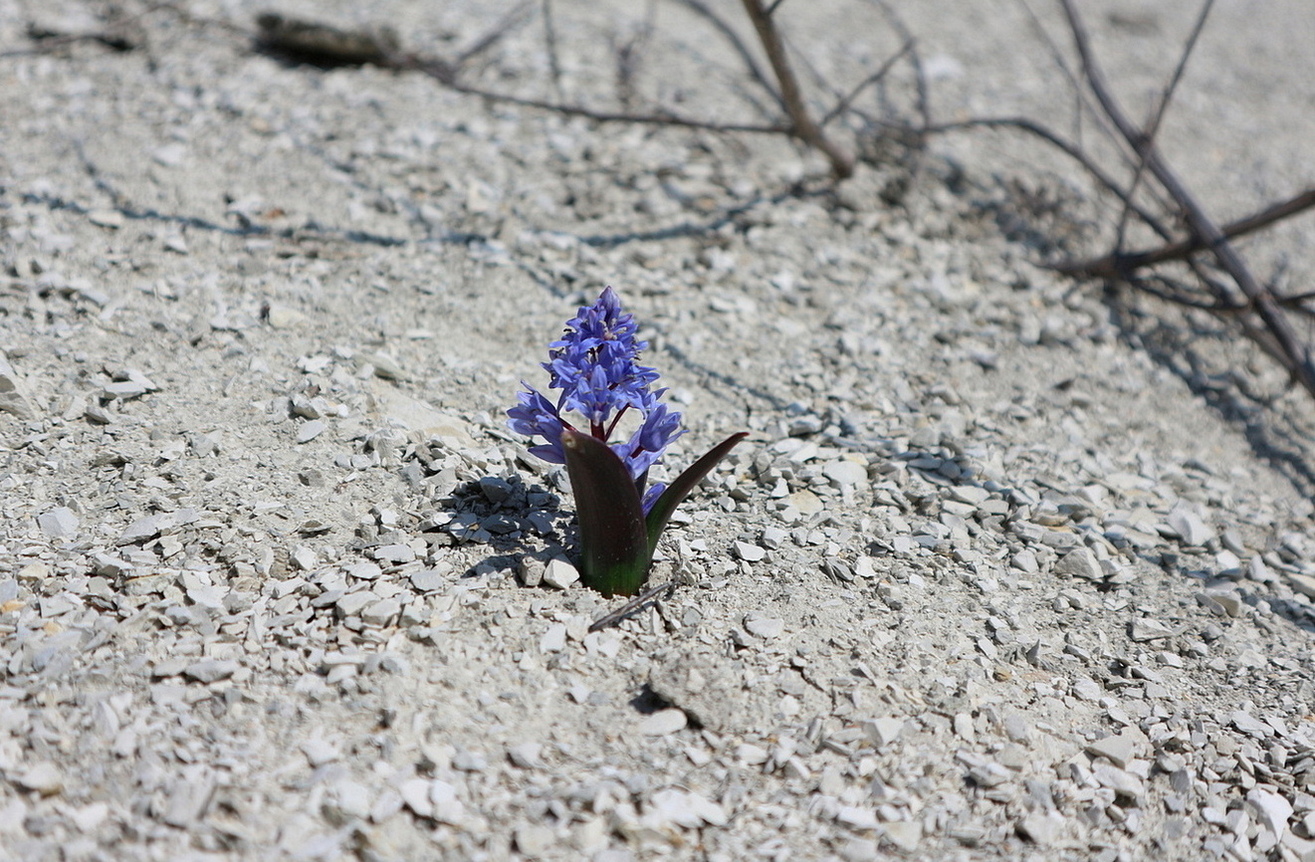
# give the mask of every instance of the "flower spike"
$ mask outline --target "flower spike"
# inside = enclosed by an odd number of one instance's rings
[[[659,536],[677,506],[745,434],[733,435],[686,470],[669,486],[659,483],[646,490],[647,475],[673,441],[686,432],[680,427],[681,416],[659,400],[667,390],[650,388],[660,378],[655,369],[638,364],[638,356],[648,345],[637,338],[638,326],[609,285],[592,306],[583,306],[566,325],[562,337],[549,345],[548,361],[542,365],[549,375],[549,388],[561,391],[555,402],[525,383],[516,406],[507,411],[511,430],[543,441],[529,451],[547,462],[566,464],[576,499],[582,546],[582,578],[586,584],[608,595],[632,595],[643,586]],[[640,423],[625,441],[611,440],[622,417],[633,411]],[[588,428],[578,428],[569,420],[570,415],[579,415]]]

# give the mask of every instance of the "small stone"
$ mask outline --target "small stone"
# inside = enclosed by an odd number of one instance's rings
[[[503,478],[491,476],[481,477],[478,483],[479,488],[487,500],[495,505],[504,502],[512,496],[512,486]]]
[[[1240,731],[1255,738],[1262,739],[1274,736],[1274,730],[1266,724],[1256,719],[1245,711],[1239,710],[1230,715],[1230,724]]]
[[[160,818],[166,823],[177,828],[187,828],[200,819],[211,800],[216,787],[216,781],[212,776],[198,781],[179,781],[169,785],[164,811]]]
[[[765,550],[760,546],[740,541],[733,542],[733,549],[736,556],[740,559],[751,563],[761,561],[765,555]]]
[[[302,743],[300,747],[308,762],[313,767],[318,767],[338,760],[341,756],[339,750],[331,743],[324,739],[316,738]]]
[[[18,776],[17,784],[24,789],[37,792],[43,796],[50,796],[60,793],[64,788],[62,775],[54,763],[47,761],[43,761],[32,766]]]
[[[668,708],[656,712],[646,717],[640,722],[639,729],[640,733],[647,736],[663,736],[680,731],[688,725],[688,718],[682,710],[674,708]]]
[[[838,849],[839,858],[845,862],[877,862],[881,857],[878,843],[874,840],[865,838],[851,837]]]
[[[400,380],[404,378],[404,373],[397,361],[390,356],[381,352],[361,355],[361,360],[373,367],[374,374],[381,378],[389,380]]]
[[[198,682],[207,684],[230,677],[237,671],[240,666],[239,662],[232,660],[209,659],[193,663],[187,666],[183,672],[188,677]]]
[[[344,571],[349,577],[360,580],[372,581],[378,579],[382,574],[382,570],[380,566],[372,562],[357,562],[344,567]]]
[[[559,558],[554,558],[546,564],[542,579],[543,583],[555,588],[565,590],[578,581],[580,576],[578,570],[566,560]]]
[[[409,577],[412,587],[419,592],[432,592],[441,589],[445,582],[444,574],[439,570],[430,568],[414,572]]]
[[[868,831],[875,830],[879,825],[875,813],[870,807],[853,805],[840,805],[836,811],[836,822],[856,831]]]
[[[884,824],[884,838],[901,850],[910,853],[917,850],[922,834],[922,825],[920,821],[911,821],[895,821]]]
[[[1246,801],[1255,813],[1257,821],[1274,835],[1281,837],[1287,828],[1288,821],[1294,812],[1292,804],[1284,797],[1271,791],[1256,787],[1246,793]]]
[[[4,357],[3,351],[0,351],[0,412],[7,412],[21,420],[31,420],[36,418],[37,413],[27,396],[23,383],[15,370]]]
[[[325,421],[316,419],[308,421],[301,424],[298,428],[296,438],[297,444],[303,444],[309,442],[317,437],[325,431],[328,427]]]
[[[65,539],[72,538],[76,534],[79,524],[79,520],[72,510],[67,507],[58,507],[38,516],[37,521],[39,527],[46,536],[53,539]]]
[[[1116,795],[1135,800],[1139,800],[1145,795],[1145,790],[1142,780],[1130,772],[1113,766],[1097,765],[1092,769],[1092,775],[1099,784],[1115,791]]]
[[[1216,536],[1215,531],[1207,525],[1195,511],[1188,507],[1179,505],[1172,510],[1167,517],[1167,524],[1169,528],[1180,540],[1184,544],[1190,546],[1201,546],[1206,544]]]
[[[825,507],[821,499],[811,491],[805,489],[793,493],[787,498],[789,502],[802,516],[807,517],[814,515],[822,511]]]
[[[520,854],[532,859],[540,858],[550,849],[554,842],[555,834],[551,828],[546,826],[521,826],[514,831],[514,838],[516,847]]]
[[[362,622],[369,626],[380,627],[388,625],[395,620],[401,614],[401,604],[396,598],[387,598],[373,603],[362,609],[360,615]]]
[[[1047,812],[1035,811],[1021,819],[1017,826],[1018,833],[1035,844],[1042,846],[1052,845],[1058,841],[1063,832],[1065,822],[1063,817],[1056,812]]]
[[[546,566],[541,560],[527,555],[521,558],[518,569],[521,582],[525,587],[537,587],[542,581]]]
[[[174,526],[176,520],[172,514],[166,513],[160,513],[138,519],[128,526],[116,541],[119,546],[144,542],[159,536],[161,532]]]
[[[1120,769],[1126,769],[1129,763],[1136,755],[1137,741],[1130,734],[1122,734],[1104,738],[1096,741],[1087,746],[1086,751],[1094,757],[1104,757]]]
[[[91,832],[98,828],[105,820],[109,813],[109,805],[103,802],[95,802],[69,812],[70,819],[81,832]]]
[[[876,745],[878,749],[882,749],[899,738],[905,728],[905,719],[896,717],[886,717],[864,721],[862,725],[865,735]]]
[[[402,782],[398,789],[404,803],[408,807],[417,815],[423,817],[431,817],[434,812],[434,807],[430,797],[430,781],[422,778],[413,778]]]
[[[408,545],[400,543],[383,545],[373,549],[371,556],[378,561],[389,564],[402,564],[414,561],[417,553]]]
[[[1104,579],[1104,573],[1091,550],[1085,547],[1077,547],[1066,554],[1055,564],[1055,573],[1095,581],[1100,581]]]
[[[701,828],[706,825],[721,826],[728,822],[728,818],[722,806],[695,792],[671,788],[654,792],[649,803],[649,808],[661,821],[692,829]]]
[[[93,403],[94,404],[88,404],[83,413],[84,417],[91,423],[103,425],[110,425],[114,423],[116,418],[115,414],[111,412],[101,405]]]
[[[1097,682],[1087,677],[1083,677],[1073,681],[1072,690],[1074,696],[1082,700],[1091,701],[1098,701],[1103,695],[1103,690]]]
[[[186,145],[180,142],[173,142],[156,148],[151,151],[151,157],[158,164],[165,167],[177,167],[182,163],[187,153]]]
[[[527,742],[508,748],[508,757],[515,766],[524,769],[535,769],[543,767],[541,754],[543,747],[540,743]]]
[[[335,608],[341,617],[357,616],[368,606],[380,600],[380,596],[368,591],[359,591],[341,596],[335,603]]]
[[[823,466],[822,471],[825,476],[838,486],[843,487],[864,484],[868,479],[867,469],[864,465],[851,460],[846,459],[829,462]]]
[[[369,817],[371,809],[371,799],[369,789],[358,782],[347,779],[343,779],[333,784],[333,795],[338,813],[343,820],[364,820]]]
[[[452,784],[441,780],[434,780],[430,782],[429,793],[430,800],[433,804],[433,815],[436,820],[451,825],[459,825],[464,818],[465,814],[464,804],[457,798],[456,789]],[[454,757],[454,766],[456,761]]]
[[[479,752],[460,748],[452,757],[452,767],[460,771],[467,772],[481,772],[487,768],[487,760],[484,755]]]
[[[561,623],[555,623],[550,625],[540,640],[539,648],[542,653],[558,652],[564,649],[566,645],[567,629],[566,625]]]
[[[1311,599],[1315,599],[1315,577],[1294,573],[1288,573],[1286,576],[1293,590]],[[1255,567],[1253,564],[1253,579],[1260,580],[1254,576]],[[1263,567],[1263,561],[1259,564]],[[1257,556],[1256,560],[1261,559]]]
[[[795,417],[790,421],[788,433],[793,437],[797,437],[806,436],[820,432],[824,426],[823,420],[819,417],[812,415],[804,415]]]
[[[110,229],[117,229],[123,226],[125,222],[125,217],[123,213],[117,210],[102,209],[98,209],[87,212],[87,218],[92,224]]]
[[[101,387],[103,397],[107,400],[128,400],[136,398],[158,388],[151,380],[138,372],[132,375],[126,380],[116,381],[105,384]]]
[[[749,612],[743,619],[744,629],[754,635],[766,639],[778,637],[783,633],[785,624],[783,620],[779,618],[766,617],[757,612]]]
[[[1223,614],[1232,618],[1236,618],[1242,615],[1246,606],[1240,595],[1232,591],[1212,591],[1199,594],[1208,600],[1207,607],[1211,604],[1218,607]]]
[[[277,330],[289,329],[299,325],[307,319],[306,315],[298,310],[278,305],[272,305],[268,308],[266,319],[270,326]]]
[[[1158,620],[1151,618],[1136,618],[1129,625],[1129,638],[1135,642],[1146,642],[1170,637],[1174,635],[1175,631]]]

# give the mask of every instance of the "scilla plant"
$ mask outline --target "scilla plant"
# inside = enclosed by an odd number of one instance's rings
[[[654,369],[637,364],[647,343],[636,339],[637,326],[632,315],[623,311],[618,297],[609,285],[592,306],[581,307],[576,317],[567,322],[563,336],[549,345],[549,361],[542,366],[550,374],[549,389],[562,390],[554,402],[526,383],[516,406],[507,411],[512,431],[543,440],[528,451],[546,461],[566,464],[576,502],[579,523],[582,582],[608,596],[635,594],[645,582],[658,541],[673,512],[704,476],[747,434],[735,433],[701,457],[669,484],[648,484],[648,472],[674,440],[684,433],[680,426],[681,415],[660,402],[666,389],[652,389],[659,376]],[[621,425],[633,429],[627,434],[620,431]]]

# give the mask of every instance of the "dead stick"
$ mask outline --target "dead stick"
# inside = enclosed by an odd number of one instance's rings
[[[1130,146],[1144,159],[1147,168],[1179,206],[1191,230],[1211,251],[1218,262],[1245,295],[1277,343],[1289,371],[1311,395],[1315,395],[1315,370],[1308,354],[1301,346],[1272,294],[1258,283],[1232,245],[1161,157],[1153,144],[1124,114],[1110,92],[1092,53],[1088,36],[1071,0],[1060,0],[1069,24],[1088,84],[1107,115]],[[1231,304],[1231,297],[1213,288],[1221,302]]]
[[[640,610],[646,604],[664,592],[673,591],[677,585],[673,580],[648,589],[628,601],[619,608],[598,619],[588,628],[588,632],[595,632],[619,623]]]
[[[796,77],[790,65],[782,40],[769,11],[757,0],[743,0],[743,5],[754,26],[777,79],[781,96],[792,124],[790,133],[823,153],[831,164],[832,172],[836,179],[845,179],[853,175],[855,164],[854,157],[844,151],[826,136],[812,118],[805,103]]]
[[[1207,248],[1207,244],[1201,237],[1194,235],[1187,239],[1167,244],[1157,248],[1125,253],[1113,253],[1097,258],[1054,265],[1054,270],[1067,274],[1106,278],[1117,278],[1142,268],[1164,262],[1184,259],[1193,253]],[[1291,198],[1273,205],[1260,212],[1221,226],[1220,231],[1225,238],[1234,239],[1251,233],[1315,206],[1315,189],[1308,189]]]
[[[780,94],[762,70],[745,44],[729,24],[701,0],[674,0],[704,18],[730,45],[739,56],[751,78],[756,82],[775,100],[782,111],[787,109]]]
[[[488,99],[492,101],[554,112],[569,116],[578,116],[598,122],[621,122],[652,125],[674,126],[718,132],[728,132],[770,134],[791,134],[791,128],[783,124],[767,125],[744,123],[716,123],[669,113],[659,114],[639,114],[624,112],[597,111],[582,106],[563,104],[511,95],[453,81],[447,81],[434,74],[443,83],[455,91]],[[413,67],[431,74],[422,64]]]
[[[1173,95],[1182,79],[1188,62],[1193,52],[1215,0],[1205,0],[1176,66],[1158,104],[1156,111],[1146,127],[1145,136],[1148,141],[1154,141],[1172,100]],[[1120,216],[1116,231],[1115,250],[1123,249],[1131,209],[1126,205]],[[1135,174],[1128,190],[1128,199],[1135,198],[1138,187],[1145,174],[1145,163],[1143,159],[1137,163]]]

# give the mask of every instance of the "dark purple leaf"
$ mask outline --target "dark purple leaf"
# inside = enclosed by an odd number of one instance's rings
[[[577,509],[582,550],[582,582],[607,596],[632,595],[639,590],[647,576],[651,555],[640,498],[635,483],[621,459],[604,443],[591,436],[568,428],[560,436]]]

